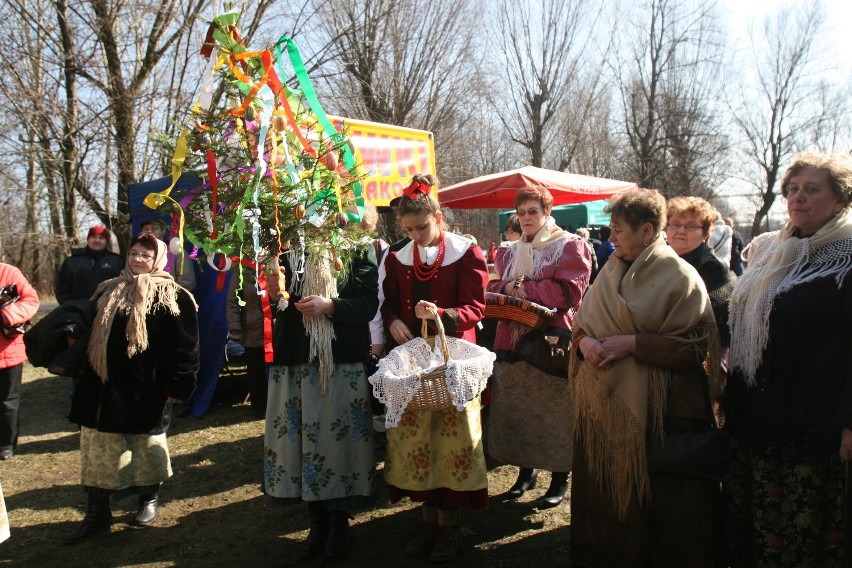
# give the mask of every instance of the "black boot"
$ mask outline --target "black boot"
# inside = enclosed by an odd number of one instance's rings
[[[304,542],[305,545],[299,559],[305,560],[316,556],[324,551],[328,539],[329,531],[329,514],[322,501],[310,501],[308,505],[310,524],[310,530],[308,536]]]
[[[134,524],[137,526],[150,526],[156,518],[158,507],[158,493],[139,495],[139,507],[138,512],[134,520]]]
[[[507,494],[508,498],[513,499],[517,499],[524,495],[526,491],[533,489],[536,485],[538,471],[533,468],[520,468],[518,478]]]
[[[344,511],[333,511],[329,513],[329,522],[330,526],[325,551],[326,558],[333,559],[343,557],[348,553],[350,545],[349,528],[349,514]]]
[[[551,483],[547,491],[539,503],[539,508],[550,508],[558,506],[564,498],[567,490],[567,486],[568,472],[552,472],[552,476]]]
[[[101,532],[108,531],[112,521],[112,515],[110,507],[110,497],[111,491],[94,487],[86,487],[87,497],[87,508],[85,516],[83,520],[75,531],[66,536],[63,541],[65,545],[73,545],[80,542],[89,536]]]

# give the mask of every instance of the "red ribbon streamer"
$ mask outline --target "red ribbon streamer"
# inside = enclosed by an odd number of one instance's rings
[[[216,168],[215,156],[211,149],[206,149],[207,167],[207,173],[211,185],[212,199],[211,215],[213,227],[210,238],[211,240],[215,240],[217,235],[215,224],[217,214],[218,200],[217,175]]]
[[[200,52],[205,58],[209,59],[215,46],[214,35],[215,27],[215,23],[211,23],[209,27],[203,44]]]
[[[218,272],[215,291],[216,290],[217,294],[223,290],[226,276],[226,272],[223,271],[226,265],[226,257],[223,253],[219,258],[217,262],[218,268]]]
[[[272,363],[274,359],[272,336],[272,308],[270,295],[268,292],[262,295],[261,300],[261,305],[264,318],[264,350],[266,363]],[[258,284],[261,290],[266,291],[267,289],[266,273],[262,270],[257,270],[257,278]]]
[[[237,256],[231,256],[231,261],[240,263],[243,266],[255,270],[259,288],[267,293],[261,295],[261,305],[264,318],[264,345],[265,361],[269,363],[273,362],[274,358],[272,335],[272,300],[268,292],[267,285],[266,275],[263,269],[252,259],[241,258]]]

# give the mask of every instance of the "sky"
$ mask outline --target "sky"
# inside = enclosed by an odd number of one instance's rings
[[[822,0],[826,15],[824,48],[832,69],[826,69],[826,78],[834,82],[849,82],[852,76],[852,0]],[[728,31],[733,41],[737,42],[737,48],[747,52],[750,48],[749,28],[759,29],[765,17],[778,11],[782,6],[809,3],[814,0],[717,0],[721,10],[727,13]],[[749,226],[756,207],[742,199],[733,198],[731,202],[737,212],[736,221],[742,227]],[[786,201],[779,196],[776,200],[770,213],[773,230],[786,219]],[[750,192],[754,190],[730,179],[721,189],[723,194]]]
[[[848,0],[823,0],[826,16],[826,31],[825,46],[837,66],[836,73],[849,79],[852,68],[852,1]],[[741,43],[740,48],[748,49],[748,33],[749,25],[760,26],[764,17],[775,12],[785,5],[813,3],[813,0],[718,0],[720,8],[727,13],[730,34]]]

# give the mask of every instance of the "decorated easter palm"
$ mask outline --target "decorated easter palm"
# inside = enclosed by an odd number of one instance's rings
[[[208,62],[198,100],[186,116],[185,127],[174,147],[173,182],[183,173],[193,172],[203,183],[176,203],[169,195],[172,188],[148,196],[144,202],[150,207],[180,213],[179,231],[208,257],[222,255],[231,260],[249,258],[261,264],[287,250],[300,257],[306,254],[327,258],[335,273],[343,269],[363,238],[358,222],[363,204],[359,174],[347,137],[331,125],[316,96],[295,44],[284,35],[271,49],[249,51],[236,31],[237,13],[231,12],[214,17],[201,52]],[[299,84],[293,90],[281,81],[285,67],[291,69]],[[231,263],[211,263],[216,269]]]

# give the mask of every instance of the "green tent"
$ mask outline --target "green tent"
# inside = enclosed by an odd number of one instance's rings
[[[558,226],[572,230],[572,231],[580,227],[600,227],[610,224],[610,216],[603,211],[609,200],[597,200],[581,203],[564,205],[553,207],[551,214],[555,219]],[[500,213],[500,231],[504,228],[508,218],[515,210],[510,210]]]

